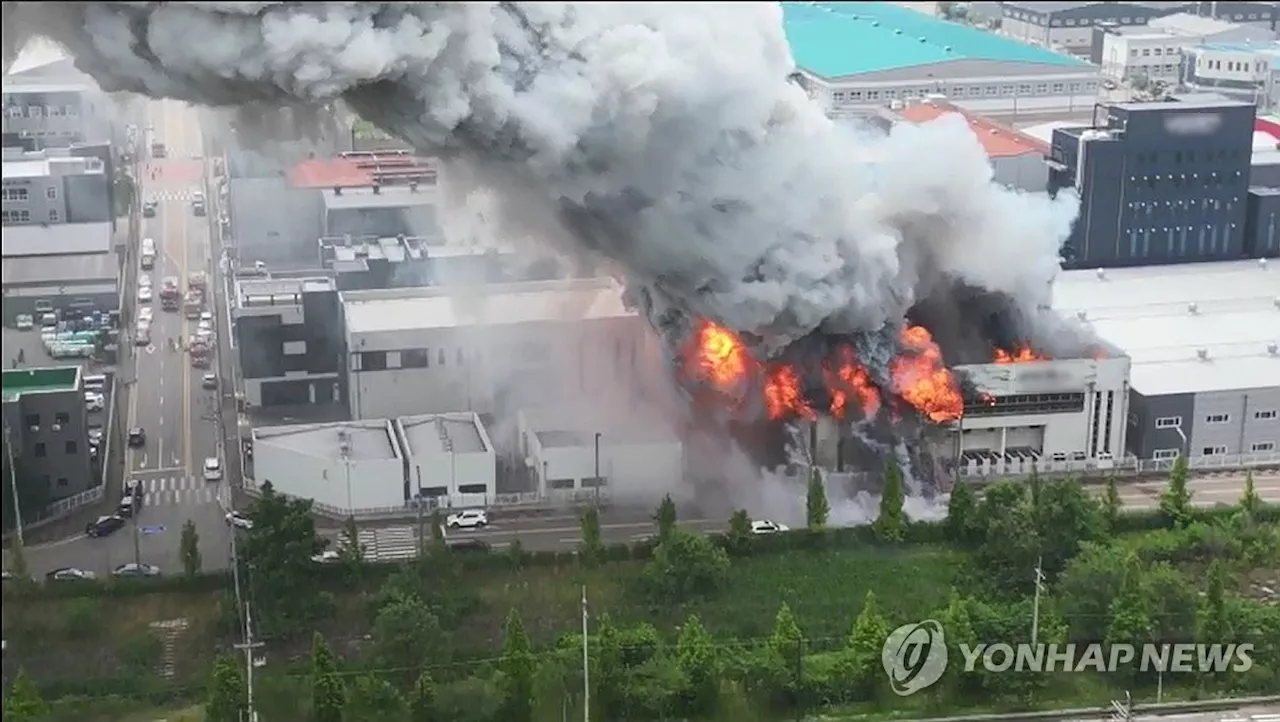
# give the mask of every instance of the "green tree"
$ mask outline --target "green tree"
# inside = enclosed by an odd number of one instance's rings
[[[818,468],[814,467],[811,472],[806,499],[806,517],[807,527],[811,530],[817,531],[825,528],[829,517],[830,509],[821,473]]]
[[[213,665],[206,699],[205,716],[207,722],[241,722],[247,700],[247,691],[244,678],[240,667],[233,658],[226,656],[218,656]]]
[[[346,690],[338,672],[338,661],[319,632],[313,636],[310,673],[312,688],[312,719],[316,722],[342,722],[344,708],[346,704]]]
[[[605,553],[605,548],[600,523],[598,507],[592,506],[586,508],[583,512],[580,520],[582,539],[580,547],[580,558],[585,565],[593,566],[602,561]]]
[[[202,565],[202,559],[199,547],[199,539],[194,520],[189,519],[183,524],[180,540],[180,553],[184,574],[188,577],[195,577],[200,573]]]
[[[341,538],[342,542],[340,546],[342,559],[354,568],[359,568],[365,561],[365,550],[359,539],[359,531],[357,523],[353,515],[349,515],[344,522]]]
[[[691,615],[681,629],[676,646],[677,665],[684,677],[685,685],[683,698],[685,715],[696,718],[705,718],[713,715],[717,704],[719,687],[719,670],[715,642],[696,615]]]
[[[1240,508],[1247,513],[1251,515],[1255,515],[1262,505],[1262,500],[1256,490],[1253,473],[1250,470],[1246,472],[1244,490],[1239,503]]]
[[[1198,595],[1194,586],[1181,571],[1166,562],[1158,562],[1147,569],[1143,576],[1143,586],[1148,598],[1151,611],[1153,642],[1165,644],[1185,643],[1196,637],[1196,614]]]
[[[506,686],[503,720],[511,722],[533,722],[533,704],[534,680],[537,669],[537,663],[533,654],[530,641],[518,613],[512,608],[505,624],[503,651],[498,665]]]
[[[448,661],[448,643],[438,618],[426,604],[416,595],[395,595],[383,605],[375,617],[372,632],[375,654],[378,664],[385,669],[403,670],[406,685],[417,677],[424,663],[438,664]]]
[[[30,571],[25,556],[25,548],[23,542],[19,540],[15,537],[9,550],[8,559],[8,571],[12,574],[19,580],[28,580],[30,577]]]
[[[966,547],[976,544],[975,524],[978,513],[978,503],[973,487],[959,479],[953,486],[948,503],[948,513],[944,523],[944,528],[947,539],[954,544]]]
[[[42,698],[38,690],[23,668],[19,668],[9,695],[5,698],[3,708],[5,722],[40,722],[49,714],[49,708]]]
[[[275,492],[270,481],[262,485],[262,493],[249,507],[249,517],[254,524],[242,534],[241,557],[253,570],[255,613],[260,629],[267,635],[288,633],[300,629],[310,620],[329,611],[323,602],[332,600],[317,589],[312,558],[324,550],[327,542],[316,533],[311,500],[291,499]]]
[[[524,568],[528,556],[520,539],[513,539],[507,550],[507,557],[513,570],[518,571]]]
[[[351,681],[347,702],[343,710],[345,722],[367,722],[371,720],[380,720],[386,722],[398,722],[404,719],[407,711],[405,701],[396,688],[386,680],[367,674],[355,676]]]
[[[962,644],[974,649],[978,642],[968,610],[968,600],[953,588],[946,607],[935,615],[944,630],[949,659],[963,659]],[[971,690],[979,680],[967,675],[962,664],[949,664],[940,683],[930,690],[933,697],[931,701],[935,707],[940,707],[948,700]]]
[[[595,639],[590,646],[590,652],[593,656],[590,680],[594,688],[593,699],[600,719],[615,719],[620,718],[625,696],[626,674],[623,649],[618,629],[613,623],[609,614],[605,613],[600,616],[596,628]]]
[[[729,560],[725,551],[716,546],[704,535],[691,533],[676,529],[666,542],[661,543],[655,548],[653,557],[645,567],[644,577],[654,595],[661,601],[677,602],[710,595],[719,590],[728,575]]]
[[[653,518],[657,528],[657,536],[659,543],[667,541],[676,528],[677,518],[677,511],[676,506],[670,494],[666,494],[656,509]]]
[[[876,595],[871,591],[867,591],[863,606],[854,622],[848,641],[848,649],[851,665],[852,685],[859,690],[871,690],[877,685],[883,674],[881,667],[881,657],[885,641],[891,632],[888,622],[879,610]]]
[[[1193,494],[1188,487],[1188,462],[1184,456],[1180,455],[1175,461],[1170,476],[1169,483],[1161,494],[1159,505],[1160,512],[1172,526],[1178,527],[1185,526],[1191,521],[1191,502]]]
[[[1132,578],[1126,580],[1118,597],[1113,601],[1109,610],[1105,641],[1112,646],[1124,644],[1139,645],[1151,642],[1153,635],[1153,626],[1150,607],[1140,579]],[[1138,660],[1134,659],[1130,664],[1136,664]]]
[[[902,473],[898,462],[891,457],[885,464],[884,475],[884,483],[880,503],[879,513],[872,527],[880,540],[887,542],[899,542],[903,539],[907,522],[903,508],[904,502]]]
[[[979,511],[982,542],[977,550],[976,559],[983,574],[983,580],[993,593],[1011,597],[1031,594],[1034,582],[1034,570],[1040,562],[1040,540],[1034,515],[1024,496],[1023,487],[1015,484],[1001,483],[988,487]]]
[[[1206,587],[1197,618],[1197,631],[1198,641],[1204,644],[1219,644],[1231,642],[1232,627],[1228,603],[1228,589],[1230,578],[1227,570],[1221,561],[1213,560],[1206,571]]]
[[[1106,529],[1099,504],[1084,486],[1073,480],[1058,480],[1041,485],[1035,510],[1035,523],[1044,573],[1051,578],[1056,578],[1070,559],[1076,556],[1082,544],[1104,538]]]
[[[448,555],[449,549],[445,535],[445,521],[439,508],[436,508],[432,514],[431,520],[429,556],[433,556],[438,560],[444,560]]]
[[[752,521],[745,509],[740,509],[733,512],[729,520],[728,530],[726,536],[726,546],[728,551],[735,555],[744,555],[750,550],[754,537],[751,525]]]
[[[1102,501],[1102,513],[1107,530],[1112,531],[1116,529],[1120,517],[1123,511],[1123,502],[1118,491],[1117,479],[1113,473],[1107,476],[1105,495]]]
[[[805,650],[805,641],[798,623],[789,605],[783,602],[776,615],[774,628],[767,644],[767,649],[781,665],[781,681],[784,692],[794,697],[798,692],[803,679],[803,661]]]
[[[424,671],[417,679],[411,692],[408,702],[409,722],[432,722],[436,719],[434,712],[436,689],[434,682],[428,671]]]
[[[1111,607],[1120,594],[1126,580],[1140,574],[1140,563],[1136,555],[1129,549],[1119,545],[1086,544],[1077,557],[1071,560],[1060,577],[1055,589],[1057,601],[1064,616],[1069,620],[1069,638],[1071,642],[1084,643],[1095,642],[1105,637]]]

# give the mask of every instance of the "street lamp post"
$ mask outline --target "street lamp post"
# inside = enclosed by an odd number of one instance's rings
[[[600,442],[603,435],[599,432],[594,433],[594,473],[595,503],[599,506],[601,481],[600,472]]]

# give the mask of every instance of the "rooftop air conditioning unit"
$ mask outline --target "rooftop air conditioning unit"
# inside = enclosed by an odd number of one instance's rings
[[[1208,349],[1203,347],[1196,350],[1197,356],[1200,360],[1204,361],[1208,360],[1209,356]]]
[[[1082,311],[1077,311],[1076,316],[1079,321],[1087,321],[1088,315],[1086,311],[1080,310]]]
[[[1266,348],[1268,355],[1275,356],[1280,354],[1280,345],[1274,342],[1268,344]]]
[[[1198,313],[1198,304],[1195,302],[1189,302],[1187,308],[1189,313],[1194,315]]]
[[[1106,272],[1104,268],[1100,268],[1096,269],[1097,280],[1106,280]]]
[[[1268,260],[1265,258],[1259,258],[1258,263],[1259,269],[1266,270],[1268,266]]]

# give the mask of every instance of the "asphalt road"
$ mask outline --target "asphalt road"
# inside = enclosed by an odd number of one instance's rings
[[[1280,722],[1280,705],[1261,706],[1234,710],[1223,710],[1208,712],[1179,713],[1166,715],[1146,714],[1142,712],[1142,702],[1135,704],[1136,712],[1132,719],[1136,722]],[[1076,718],[1069,722],[1092,722],[1096,720],[1109,722],[1115,719],[1109,715],[1089,718]]]
[[[186,319],[182,311],[168,312],[161,310],[158,294],[165,277],[175,277],[184,291],[189,272],[210,270],[210,218],[194,216],[190,200],[197,191],[208,196],[202,138],[196,110],[174,101],[152,101],[147,104],[147,145],[154,141],[166,143],[167,158],[142,163],[139,181],[141,198],[158,202],[156,217],[143,220],[142,236],[154,239],[158,253],[154,270],[136,272],[149,274],[157,297],[147,305],[138,301],[136,288],[128,289],[136,307],[152,306],[151,343],[134,349],[135,362],[125,410],[127,428],[140,427],[146,431],[146,444],[126,451],[126,477],[141,480],[146,498],[136,523],[104,539],[89,539],[79,535],[53,543],[31,546],[27,555],[33,573],[40,574],[66,565],[103,573],[140,555],[142,561],[158,565],[167,574],[180,571],[179,543],[181,528],[189,518],[196,523],[206,568],[225,568],[230,533],[224,521],[222,507],[230,496],[226,481],[206,482],[203,477],[204,458],[221,455],[213,412],[218,392],[202,389],[203,370],[192,367],[184,343],[195,332],[198,321]],[[136,318],[125,322],[125,332],[133,336]],[[135,252],[130,262],[139,262]]]

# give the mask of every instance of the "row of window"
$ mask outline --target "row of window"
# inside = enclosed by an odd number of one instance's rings
[[[1253,63],[1237,61],[1226,61],[1226,70],[1229,72],[1249,72],[1252,64],[1252,72],[1261,73],[1268,71],[1268,66],[1266,63],[1259,61]],[[1197,69],[1212,70],[1223,70],[1224,61],[1218,60],[1206,60],[1202,58],[1197,61]]]
[[[1242,149],[1237,148],[1233,149],[1211,149],[1198,152],[1191,150],[1166,151],[1162,153],[1155,151],[1138,152],[1133,156],[1137,165],[1157,164],[1163,160],[1172,160],[1175,164],[1190,163],[1202,163],[1233,161],[1238,161],[1245,157],[1245,153]]]
[[[1137,48],[1130,49],[1130,57],[1154,57],[1168,56],[1172,57],[1181,55],[1179,49],[1175,47],[1169,47],[1161,48],[1158,47],[1154,48],[1144,48],[1140,50]]]
[[[1141,17],[1120,17],[1103,19],[1085,18],[1053,18],[1049,24],[1053,27],[1087,27],[1093,25],[1146,25],[1149,19]],[[1271,12],[1244,12],[1215,14],[1217,19],[1238,22],[1252,22],[1271,19]],[[1035,25],[1045,25],[1046,15],[1039,13],[1020,11],[1006,10],[1006,17],[1022,20]]]
[[[26,202],[30,200],[30,188],[22,186],[13,186],[0,189],[0,200],[16,202]],[[58,197],[58,189],[56,185],[50,185],[45,187],[45,197],[49,200],[56,200]]]
[[[45,442],[38,442],[33,445],[33,454],[35,458],[43,458],[47,457],[47,447]],[[78,443],[74,440],[68,440],[64,442],[65,454],[70,455],[78,454]]]
[[[1181,416],[1157,417],[1154,424],[1157,429],[1164,429],[1181,428],[1183,420]],[[1208,424],[1222,424],[1229,423],[1232,415],[1228,413],[1216,413],[1205,416],[1204,422]],[[1263,421],[1276,420],[1280,414],[1277,410],[1261,410],[1253,412],[1253,419]]]
[[[1097,82],[1091,82],[1021,84],[953,86],[940,84],[933,88],[879,89],[833,91],[832,98],[835,104],[874,102],[899,99],[908,100],[941,93],[951,98],[1014,97],[1092,94],[1097,93]]]
[[[1152,245],[1158,248],[1163,240],[1167,257],[1172,258],[1178,257],[1185,258],[1213,256],[1218,254],[1220,240],[1222,254],[1232,252],[1231,239],[1232,231],[1225,228],[1221,228],[1216,225],[1202,225],[1194,229],[1190,226],[1151,228],[1130,228],[1128,232],[1128,249],[1130,258],[1150,258]],[[1195,244],[1195,255],[1189,255],[1189,244],[1193,239]],[[1232,230],[1237,224],[1229,224]]]
[[[472,349],[465,353],[462,348],[456,348],[452,354],[442,347],[437,349],[405,349],[398,351],[365,351],[351,354],[352,371],[377,371],[393,369],[431,368],[434,364],[436,368],[446,367],[450,365],[463,366],[469,363],[483,363],[483,358],[480,349]],[[549,356],[549,352],[545,345],[534,343],[527,343],[516,349],[508,349],[503,353],[509,353],[510,357],[526,363],[541,363],[546,361]]]
[[[30,223],[32,220],[31,212],[27,210],[9,211],[0,211],[0,222],[6,225],[11,224],[19,224]],[[60,222],[60,213],[55,209],[50,209],[47,213],[47,218],[49,223],[56,223]]]
[[[1229,212],[1235,209],[1241,198],[1237,196],[1229,199],[1224,203],[1222,199],[1212,198],[1186,199],[1178,199],[1162,201],[1136,201],[1128,203],[1126,207],[1131,211],[1130,215],[1134,220],[1142,217],[1149,218],[1158,213],[1166,212],[1173,217],[1188,216],[1202,216],[1225,209]]]
[[[27,414],[24,418],[24,422],[27,427],[38,430],[41,425],[42,419],[39,414]],[[57,412],[54,416],[53,426],[63,427],[70,423],[70,415],[66,412]]]
[[[32,118],[32,119],[44,117],[54,118],[59,117],[77,117],[79,113],[78,107],[74,105],[43,105],[35,104],[23,106],[14,104],[7,107],[5,111],[6,117],[10,119]]]
[[[1274,452],[1277,447],[1276,442],[1270,441],[1251,443],[1249,453],[1267,453]],[[1180,449],[1159,449],[1153,451],[1152,458],[1158,460],[1169,460],[1176,459],[1180,454]],[[1202,447],[1201,456],[1220,456],[1229,454],[1229,447],[1225,445]]]

